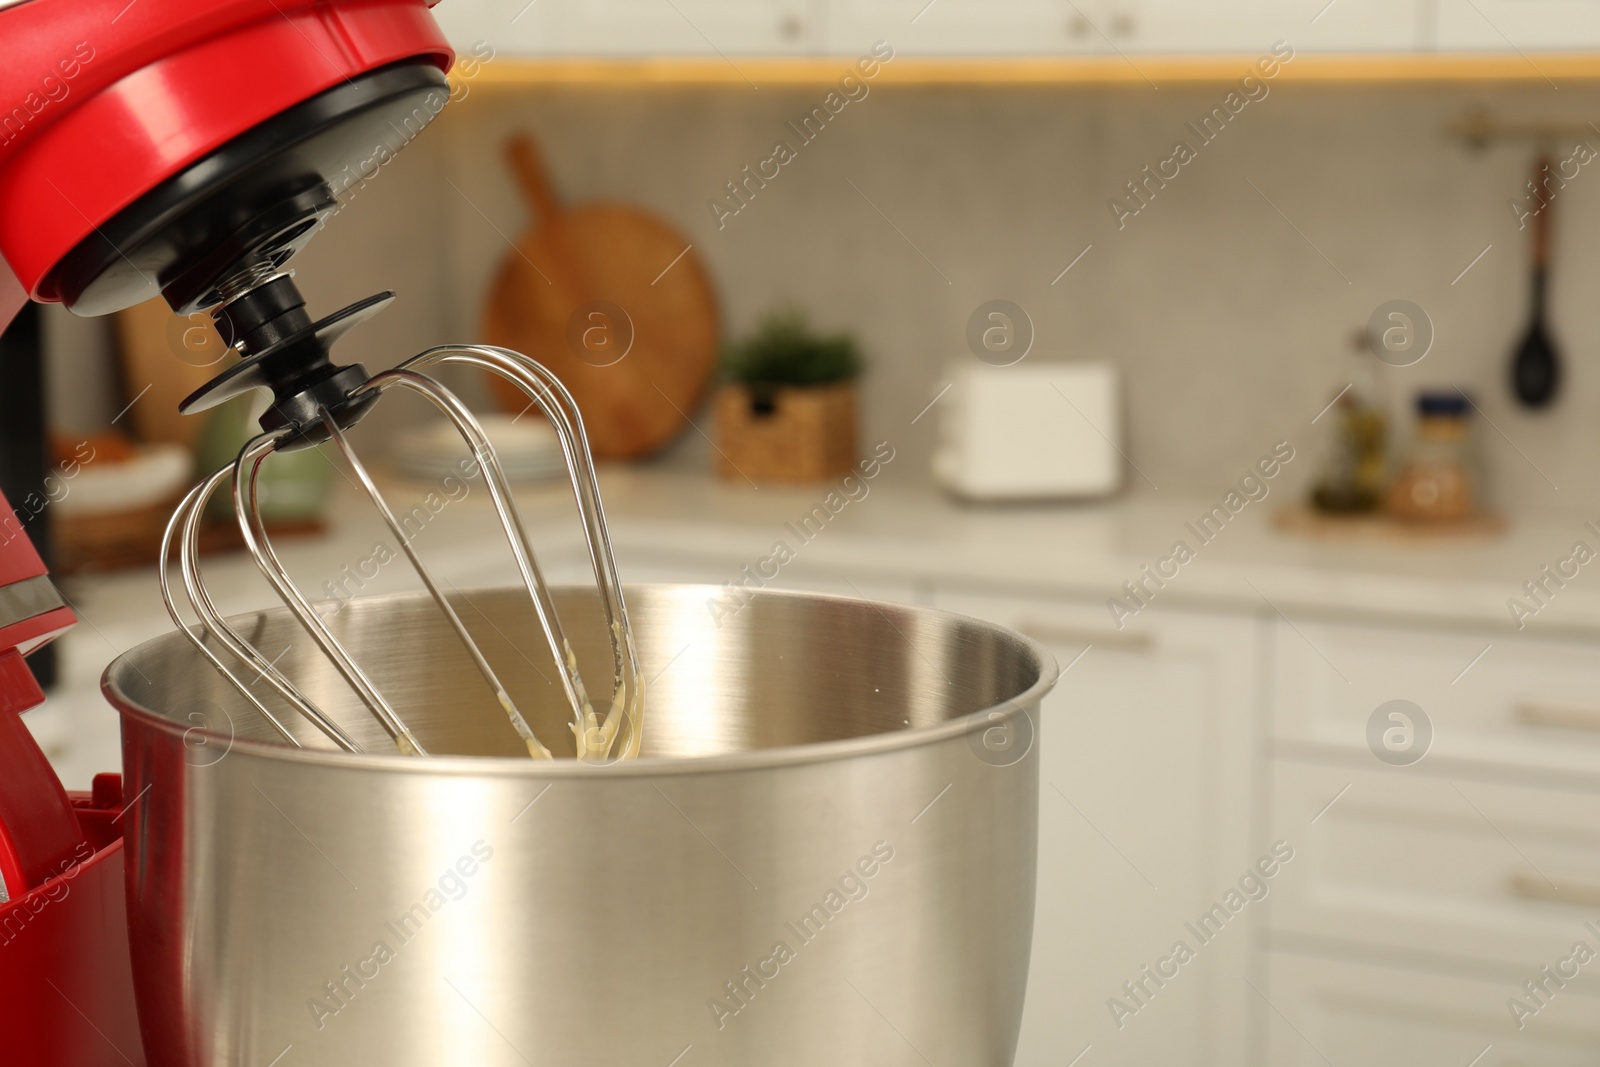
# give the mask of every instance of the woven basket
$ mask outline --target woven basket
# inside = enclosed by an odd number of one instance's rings
[[[857,395],[854,383],[848,382],[822,386],[755,389],[743,384],[722,385],[716,397],[718,473],[725,478],[758,482],[793,483],[823,481],[850,472],[857,457]]]

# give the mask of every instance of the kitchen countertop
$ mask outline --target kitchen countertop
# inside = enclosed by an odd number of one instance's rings
[[[1247,506],[1205,544],[1189,527],[1223,495],[1168,490],[1131,493],[1110,501],[1080,504],[981,506],[956,502],[930,488],[871,483],[864,499],[847,504],[812,541],[800,542],[793,526],[827,494],[827,487],[759,490],[702,477],[624,472],[614,474],[604,485],[619,559],[631,553],[733,558],[754,564],[783,540],[796,550],[795,571],[903,578],[1006,590],[1025,595],[1064,595],[1098,600],[1123,595],[1122,586],[1186,541],[1195,555],[1155,594],[1156,605],[1357,616],[1371,619],[1516,629],[1507,598],[1523,595],[1522,584],[1569,555],[1580,538],[1600,553],[1600,536],[1584,529],[1585,514],[1520,514],[1496,538],[1372,541],[1317,539],[1280,532],[1271,522],[1272,511],[1285,503],[1275,494]],[[1582,568],[1526,626],[1529,633],[1600,635],[1600,566]]]
[[[1102,503],[978,507],[954,502],[928,487],[889,477],[858,484],[854,501],[840,491],[827,513],[829,486],[754,489],[708,476],[647,468],[605,468],[600,477],[621,574],[627,582],[631,563],[658,574],[677,563],[693,573],[741,578],[741,568],[772,560],[781,541],[793,555],[771,584],[842,577],[856,583],[903,582],[1095,600],[1121,595],[1122,585],[1170,554],[1180,538],[1195,551],[1154,597],[1157,607],[1353,617],[1379,621],[1516,630],[1507,601],[1543,568],[1568,557],[1579,539],[1600,551],[1600,537],[1586,529],[1584,514],[1518,514],[1497,539],[1379,543],[1305,539],[1275,530],[1270,513],[1286,499],[1278,492],[1247,506],[1204,544],[1189,526],[1223,495],[1148,489]],[[72,788],[86,788],[91,772],[118,766],[115,716],[98,696],[98,674],[119,652],[170,629],[152,568],[103,575],[78,575],[63,584],[82,622],[61,641],[62,681],[46,705],[26,717]],[[482,485],[450,495],[414,484],[386,483],[385,490],[398,513],[422,505],[426,523],[415,542],[439,580],[463,587],[514,581],[512,565]],[[415,587],[403,557],[379,566],[374,548],[394,539],[352,487],[340,487],[327,535],[278,542],[284,563],[313,597],[329,596],[329,581],[361,595]],[[556,485],[522,493],[530,535],[554,580],[582,573],[583,543],[567,489]],[[1581,567],[1525,627],[1535,635],[1600,637],[1600,565]],[[205,560],[207,583],[225,614],[276,603],[248,557],[235,553]],[[820,504],[829,519],[803,538],[799,521]]]

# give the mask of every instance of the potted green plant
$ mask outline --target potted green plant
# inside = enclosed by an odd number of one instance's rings
[[[779,482],[821,481],[848,472],[856,461],[857,409],[855,380],[863,363],[854,340],[845,334],[825,336],[811,332],[802,313],[788,309],[768,315],[750,338],[726,348],[722,362],[725,381],[716,399],[720,472],[724,477]]]

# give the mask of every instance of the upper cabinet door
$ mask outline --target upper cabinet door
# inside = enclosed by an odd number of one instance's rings
[[[802,54],[815,49],[820,37],[812,0],[539,0],[551,4],[550,16],[555,34],[555,50],[570,54],[617,55],[711,55]]]
[[[1296,0],[1297,20],[1283,30],[1284,39],[1298,49],[1313,52],[1403,52],[1430,48],[1433,44],[1435,0],[1313,0],[1309,4]]]
[[[582,55],[597,56],[798,54],[816,50],[821,42],[821,0],[447,0],[434,10],[458,50],[482,39],[499,51],[523,55]]]
[[[1420,45],[1432,0],[1123,0],[830,0],[827,38],[830,51],[852,52],[882,38],[906,54],[1227,54],[1254,55],[1267,53],[1275,42],[1285,41],[1298,52],[1410,50]]]
[[[917,56],[1022,54],[1041,55],[1114,53],[1114,42],[1127,37],[1127,27],[1113,0],[827,0],[827,51],[843,55],[863,54],[875,41],[886,41],[899,54]]]
[[[552,36],[548,17],[551,7],[547,0],[445,0],[433,8],[433,14],[460,57],[471,55],[475,45],[487,45],[497,54],[540,54],[551,50]]]
[[[1437,0],[1437,40],[1440,51],[1474,51],[1511,52],[1525,50],[1563,51],[1570,52],[1600,48],[1600,5],[1591,0]]]
[[[1197,3],[1192,0],[1116,0],[1130,51],[1169,54],[1217,53],[1264,54],[1280,41],[1299,52],[1369,52],[1409,50],[1418,48],[1424,28],[1423,7],[1434,0],[1225,0],[1213,3]]]
[[[830,53],[845,57],[863,54],[881,40],[908,56],[1081,55],[1263,55],[1280,41],[1300,53],[1375,53],[1441,50],[1498,52],[1585,51],[1600,48],[1600,0],[447,0],[434,10],[454,45],[465,53],[481,41],[500,53],[516,55],[667,56],[738,56]]]

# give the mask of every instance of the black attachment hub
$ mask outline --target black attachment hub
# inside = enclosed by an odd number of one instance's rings
[[[288,428],[294,430],[277,445],[279,451],[292,451],[321,443],[330,437],[320,415],[325,408],[342,430],[356,423],[377,399],[377,392],[361,392],[370,377],[359,364],[339,366],[329,358],[330,349],[346,332],[381,310],[395,297],[391,291],[373,295],[313,323],[305,308],[305,302],[289,275],[275,275],[212,311],[223,339],[243,352],[244,359],[186,398],[178,407],[183,414],[204,410],[258,388],[270,389],[274,402],[258,421],[267,432]]]
[[[180,404],[184,413],[202,410],[257,388],[270,389],[274,401],[260,421],[264,430],[290,429],[277,447],[287,450],[318,444],[329,436],[320,419],[324,407],[342,429],[356,422],[375,400],[362,367],[335,365],[328,350],[344,333],[385,306],[394,294],[379,293],[313,323],[297,288],[282,269],[349,196],[433,120],[450,99],[446,78],[429,57],[402,61],[349,79],[260,123],[183,168],[99,226],[52,269],[40,286],[79,315],[105,315],[161,294],[178,315],[209,309],[224,339],[244,358]]]

